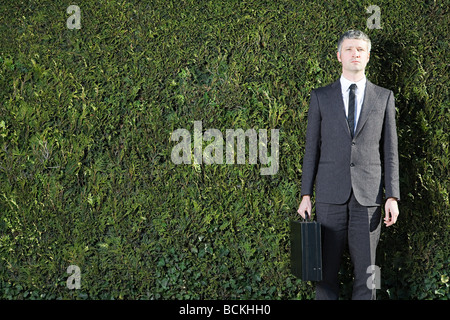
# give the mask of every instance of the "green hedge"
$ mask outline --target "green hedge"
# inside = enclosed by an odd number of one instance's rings
[[[448,91],[449,21],[447,1],[335,1],[167,1],[76,1],[81,10],[81,29],[66,28],[68,2],[27,0],[0,6],[0,299],[311,299],[314,295],[314,284],[301,282],[290,274],[289,220],[297,217],[309,91],[334,81],[341,73],[335,54],[338,35],[353,27],[367,31],[374,45],[367,73],[370,80],[395,92],[398,117],[402,199],[400,221],[392,228],[383,228],[378,257],[383,279],[379,299],[449,299],[449,287],[449,109]],[[184,128],[193,133],[193,121],[203,121],[203,130],[214,128],[225,134],[226,129],[280,129],[279,173],[263,177],[260,173],[261,164],[191,164],[175,165],[171,160],[173,130]],[[367,6],[375,4],[381,7],[381,29],[367,29]],[[66,283],[70,264],[81,268],[81,289],[69,290]],[[342,269],[343,298],[351,293],[349,259]]]

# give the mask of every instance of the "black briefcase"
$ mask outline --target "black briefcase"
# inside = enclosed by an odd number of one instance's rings
[[[306,218],[306,221],[297,221],[291,220],[290,224],[291,232],[291,272],[297,277],[305,281],[318,281],[322,280],[322,256],[321,233],[321,223],[314,221],[308,221]]]

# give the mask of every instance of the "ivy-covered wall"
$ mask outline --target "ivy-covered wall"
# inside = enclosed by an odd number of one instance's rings
[[[402,198],[398,224],[382,230],[377,264],[381,269],[380,299],[448,299],[450,270],[449,145],[449,18],[447,1],[264,1],[260,0],[200,1],[189,0],[115,1],[47,1],[27,0],[1,2],[0,14],[0,299],[311,299],[314,295],[313,284],[300,282],[290,272],[289,220],[298,218],[306,123],[310,90],[336,80],[342,71],[335,55],[338,36],[347,29],[362,29],[372,38],[372,52],[366,75],[371,81],[395,92],[398,124]],[[275,174],[261,175],[261,169],[268,167],[259,153],[255,164],[249,162],[250,144],[243,150],[247,163],[226,162],[226,131],[254,129],[258,136],[258,148],[267,147],[267,155],[279,163]],[[207,131],[223,134],[223,164],[194,161],[196,153],[221,140],[207,140]],[[179,128],[191,138],[186,163],[174,163],[173,157],[185,155],[173,151],[177,144],[173,134]],[[348,256],[342,270],[343,299],[351,293],[351,267]],[[267,130],[267,142],[261,140],[260,130]],[[370,5],[376,5],[380,11],[368,11]],[[66,9],[75,4],[80,11]],[[278,143],[278,154],[270,147]],[[193,127],[201,121],[200,131]]]

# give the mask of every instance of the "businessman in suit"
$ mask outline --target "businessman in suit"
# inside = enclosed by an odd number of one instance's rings
[[[347,243],[354,268],[354,277],[352,299],[360,299],[367,300],[376,298],[371,279],[375,263],[375,252],[380,235],[381,223],[381,209],[384,188],[385,206],[385,225],[390,226],[396,223],[399,212],[397,202],[400,198],[397,138],[393,92],[372,83],[365,77],[365,68],[369,60],[371,43],[367,35],[357,30],[351,30],[344,33],[338,41],[337,59],[342,65],[342,73],[340,79],[330,85],[316,89],[311,92],[302,175],[301,201],[298,212],[304,218],[306,212],[311,213],[313,190],[315,183],[315,201],[317,220],[322,224],[323,246],[323,280],[316,284],[316,299],[339,299],[338,275],[342,255]]]

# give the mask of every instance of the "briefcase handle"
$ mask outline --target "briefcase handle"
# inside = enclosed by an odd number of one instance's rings
[[[305,219],[303,220],[308,221],[308,216],[311,217],[311,216],[308,212],[308,211],[303,212],[305,213]]]

